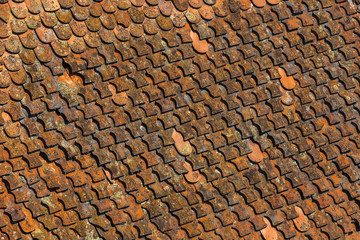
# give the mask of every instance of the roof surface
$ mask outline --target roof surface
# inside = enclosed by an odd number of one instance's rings
[[[360,60],[360,23],[357,2],[350,0],[251,0],[130,0],[0,0],[0,239],[240,239],[360,239],[360,200],[360,100],[359,72]]]

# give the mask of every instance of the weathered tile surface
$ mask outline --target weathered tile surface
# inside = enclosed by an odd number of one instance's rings
[[[0,239],[266,239],[359,239],[360,217],[360,102],[360,39],[359,2],[354,0],[32,0],[0,0]]]

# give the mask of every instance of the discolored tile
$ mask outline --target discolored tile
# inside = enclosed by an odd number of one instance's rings
[[[49,239],[241,239],[356,239],[358,230],[359,133],[359,85],[357,72],[359,63],[358,1],[204,0],[122,0],[114,1],[66,0],[2,1],[0,14],[0,238]]]

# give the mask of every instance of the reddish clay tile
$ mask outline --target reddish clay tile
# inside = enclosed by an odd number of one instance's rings
[[[50,12],[58,10],[60,7],[60,6],[57,0],[53,0],[49,1],[45,0],[41,0],[42,3],[44,8],[46,11],[50,11]]]
[[[128,101],[128,97],[126,93],[127,92],[123,92],[113,95],[113,100],[115,104],[123,106],[124,104],[125,106]]]
[[[103,10],[101,4],[99,3],[92,3],[90,7],[90,15],[94,16],[95,17],[99,17],[103,14]]]
[[[281,0],[267,0],[268,3],[272,5],[275,5],[281,2]]]
[[[209,48],[208,44],[206,40],[200,40],[198,34],[196,32],[190,31],[190,36],[192,40],[192,43],[194,50],[200,53],[206,53],[209,49]]]
[[[357,68],[359,53],[356,1],[306,1],[299,5],[297,1],[263,0],[173,0],[95,0],[13,0],[0,0],[0,107],[0,238],[29,239],[121,238],[132,239],[175,239],[192,238],[231,239],[332,238],[356,238],[356,224],[359,208],[356,204],[360,139],[356,131],[359,126]]]
[[[19,224],[22,230],[26,233],[30,233],[37,230],[39,227],[39,225],[37,221],[33,218],[31,213],[28,209],[24,208],[23,211],[24,215],[25,213],[26,218],[25,220],[20,222],[20,224]]]
[[[206,19],[207,20],[211,20],[213,19],[215,15],[212,7],[211,7],[207,5],[204,5],[198,10],[202,18]]]
[[[203,4],[203,1],[201,0],[189,0],[189,3],[192,8],[196,8],[196,9],[200,8]]]
[[[288,106],[293,104],[295,100],[294,97],[295,97],[293,93],[290,91],[285,90],[284,88],[280,86],[279,88],[281,92],[283,95],[281,96],[281,100],[283,104],[288,105]]]
[[[131,24],[130,29],[130,34],[134,37],[138,38],[144,35],[144,30],[142,24]]]
[[[130,39],[130,35],[129,30],[123,28],[117,27],[114,29],[114,33],[117,38],[121,41],[128,41]]]
[[[6,104],[10,100],[8,92],[4,91],[0,91],[0,104],[2,105]]]
[[[251,6],[251,1],[249,0],[240,0],[240,7],[242,10],[246,10],[250,8]]]
[[[191,8],[187,10],[185,14],[186,17],[189,22],[194,24],[198,23],[201,19],[200,15],[198,11],[198,9],[193,9]]]
[[[197,182],[201,179],[201,175],[199,171],[193,171],[193,170],[190,164],[186,162],[184,162],[184,166],[185,168],[188,172],[185,176],[186,180],[192,183],[196,183]]]
[[[293,219],[294,223],[296,227],[299,231],[304,232],[308,231],[311,227],[311,226],[310,222],[306,215],[305,216],[301,208],[297,207],[295,207],[295,210],[299,216],[298,218]]]
[[[130,8],[131,4],[131,1],[129,0],[119,0],[121,1],[117,1],[117,7],[120,9],[125,10],[129,8]]]
[[[2,163],[1,167],[0,168],[0,176],[4,176],[10,174],[8,173],[12,171],[12,166],[8,163]],[[3,159],[8,159],[8,154],[6,150],[1,150],[3,151],[2,155],[4,155]],[[7,195],[3,195],[4,198]],[[3,199],[1,200],[3,201]],[[5,202],[1,202],[3,203]]]
[[[261,234],[264,238],[266,240],[277,240],[281,239],[279,234],[278,233],[276,228],[272,227],[270,222],[265,218],[264,217],[264,222],[265,222],[267,226],[264,229],[260,230]]]
[[[11,13],[10,8],[8,4],[3,4],[1,8],[0,9],[0,19],[4,21],[5,23],[9,22],[10,17]]]
[[[2,38],[6,38],[10,35],[11,31],[11,30],[10,26],[5,23],[1,21],[0,24],[0,37]]]
[[[73,32],[73,34],[79,37],[82,37],[86,35],[87,31],[85,22],[82,22],[74,20],[69,23],[71,24],[69,24]]]
[[[121,25],[121,26],[126,28],[129,27],[129,26],[131,22],[130,14],[126,11],[118,11],[115,16],[117,23]],[[120,27],[119,25],[118,27]]]
[[[6,68],[10,71],[17,71],[21,69],[21,60],[19,56],[17,55],[5,53],[2,57],[3,60]]]
[[[17,1],[18,2],[13,1],[9,1],[9,3],[11,10],[12,14],[17,18],[22,19],[26,18],[28,15],[27,7],[26,6],[25,2],[21,2]]]
[[[50,28],[54,27],[57,23],[57,18],[55,13],[41,12],[40,15],[41,20],[44,26]]]
[[[179,28],[183,28],[186,25],[187,21],[185,15],[185,13],[183,12],[177,11],[179,10],[174,9],[171,16],[170,16],[173,23],[175,27]]]
[[[180,154],[185,155],[190,155],[192,151],[192,148],[189,141],[184,141],[183,137],[180,133],[175,130],[173,130],[172,137],[173,141],[174,139],[176,149],[178,150]]]
[[[23,84],[28,80],[28,76],[24,69],[22,68],[21,67],[18,71],[10,72],[9,73],[11,78],[14,83],[19,84]]]
[[[144,8],[143,8],[145,16],[149,18],[155,18],[159,16],[160,11],[158,6],[144,6]]]
[[[18,38],[14,36],[10,36],[9,38],[4,41],[5,50],[11,53],[16,54],[20,52],[20,43]]]
[[[139,7],[143,6],[145,2],[145,0],[131,0],[131,2],[134,6]]]
[[[143,24],[143,27],[146,34],[153,35],[159,32],[160,30],[156,22],[156,20],[152,19],[146,19]]]
[[[4,112],[2,112],[1,115],[2,119],[6,122],[7,122],[10,121],[8,122],[12,121],[11,117],[8,113]]]
[[[73,37],[68,40],[69,46],[73,52],[79,54],[85,51],[86,46],[85,41],[81,38]]]
[[[88,18],[90,19],[86,20],[86,24],[89,30],[92,31],[96,32],[100,30],[101,26],[101,22],[99,18]]]
[[[114,13],[116,11],[116,7],[113,3],[112,1],[104,1],[103,3],[102,1],[102,6],[103,10],[107,13]]]
[[[25,93],[23,88],[19,86],[12,85],[10,88],[9,93],[10,96],[13,100],[20,101],[24,98],[24,95]]]
[[[295,88],[296,84],[296,82],[292,76],[287,76],[286,72],[282,68],[278,68],[278,71],[280,75],[281,76],[280,81],[282,85],[285,89],[290,90],[294,88]]]
[[[158,6],[160,11],[163,15],[168,17],[169,16],[170,16],[174,8],[172,1],[160,1],[160,2]]]
[[[252,0],[252,3],[257,7],[264,7],[266,4],[266,0]]]
[[[19,56],[24,63],[30,65],[31,65],[35,62],[36,58],[34,51],[30,49],[22,49],[22,50],[19,54]]]
[[[264,153],[261,150],[258,144],[255,143],[251,141],[249,141],[249,145],[252,151],[252,153],[248,154],[249,159],[252,161],[257,163],[263,161],[264,157]]]
[[[188,9],[189,5],[188,0],[174,0],[174,4],[176,8],[180,11],[184,11]]]
[[[0,87],[2,88],[6,88],[10,85],[11,81],[11,77],[8,71],[7,71],[3,69],[0,73]]]
[[[167,31],[171,30],[173,28],[173,24],[170,18],[165,17],[164,15],[160,14],[156,19],[157,22],[159,26],[162,30]]]

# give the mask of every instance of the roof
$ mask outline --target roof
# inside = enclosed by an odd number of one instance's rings
[[[349,0],[202,0],[93,0],[0,0],[0,239],[245,239],[359,239],[360,119],[359,83],[360,25],[357,1]]]

